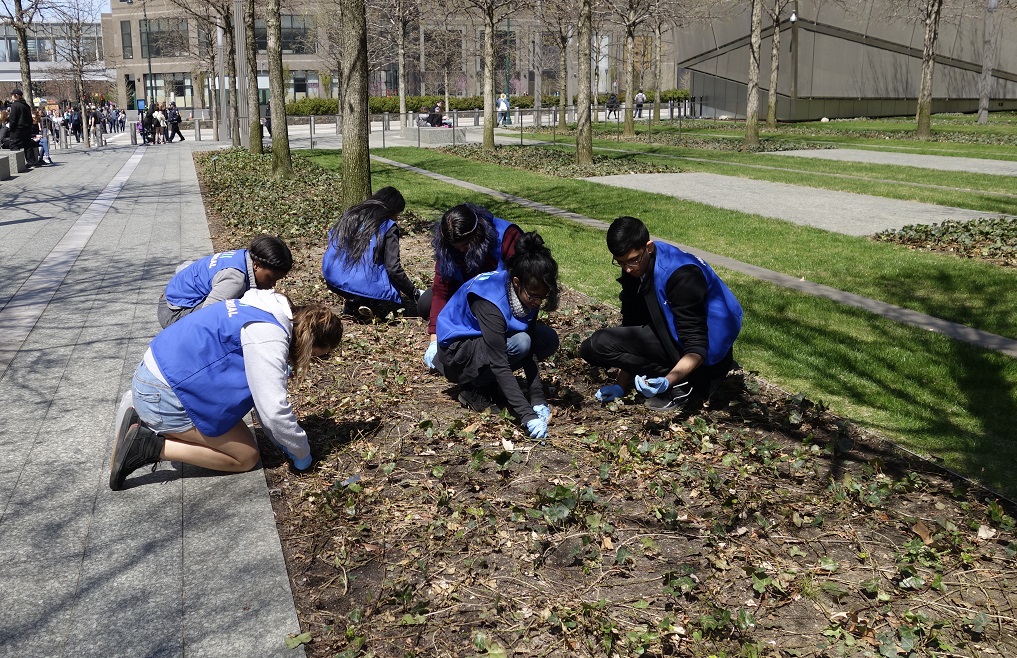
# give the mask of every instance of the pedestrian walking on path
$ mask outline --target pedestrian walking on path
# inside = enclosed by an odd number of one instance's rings
[[[187,316],[156,336],[135,372],[131,388],[121,403],[109,480],[110,489],[120,490],[130,472],[165,459],[225,472],[244,472],[254,467],[260,456],[256,439],[242,418],[254,408],[270,440],[285,453],[298,470],[305,470],[313,464],[308,440],[288,401],[286,389],[288,372],[305,373],[312,358],[324,356],[340,345],[342,333],[341,319],[323,306],[291,307],[289,299],[275,291],[251,290],[240,300],[227,300]]]

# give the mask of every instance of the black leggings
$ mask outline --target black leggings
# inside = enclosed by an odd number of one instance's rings
[[[633,375],[660,377],[667,375],[676,363],[651,327],[650,325],[637,326],[624,326],[597,330],[580,345],[580,356],[592,365],[605,368],[618,368]],[[702,365],[691,373],[688,379],[694,389],[700,388],[706,392],[711,382],[724,378],[733,366],[733,353],[729,350],[726,356],[714,365]]]

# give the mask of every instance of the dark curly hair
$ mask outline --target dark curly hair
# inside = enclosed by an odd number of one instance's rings
[[[514,255],[507,262],[507,270],[512,277],[518,278],[520,283],[524,288],[529,289],[539,285],[547,288],[548,294],[542,308],[546,311],[552,311],[557,308],[559,295],[558,280],[558,265],[547,248],[541,236],[536,232],[527,232],[517,240]]]

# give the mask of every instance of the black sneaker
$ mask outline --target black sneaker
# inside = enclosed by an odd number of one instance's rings
[[[649,408],[655,410],[663,410],[676,411],[682,408],[689,398],[692,392],[692,386],[687,382],[682,382],[659,395],[646,399],[644,405]]]
[[[498,414],[501,410],[486,390],[477,388],[470,385],[463,385],[457,399],[463,405],[478,413],[489,410],[492,414]]]
[[[121,490],[126,477],[137,469],[149,464],[153,464],[153,471],[158,464],[165,440],[152,430],[135,420],[126,430],[118,433],[114,446],[111,462],[109,485],[112,490],[117,491]],[[133,415],[137,419],[132,407],[128,416]]]

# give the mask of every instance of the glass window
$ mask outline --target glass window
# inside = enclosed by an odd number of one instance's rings
[[[124,59],[133,59],[133,45],[131,25],[130,21],[126,20],[121,22],[122,55]]]
[[[284,54],[314,54],[316,50],[316,25],[314,17],[306,16],[282,15],[281,20],[281,46]]]
[[[188,30],[187,19],[160,18],[147,21],[143,19],[139,21],[139,31],[141,38],[141,54],[142,58],[153,57],[181,57],[187,55],[188,43]]]

